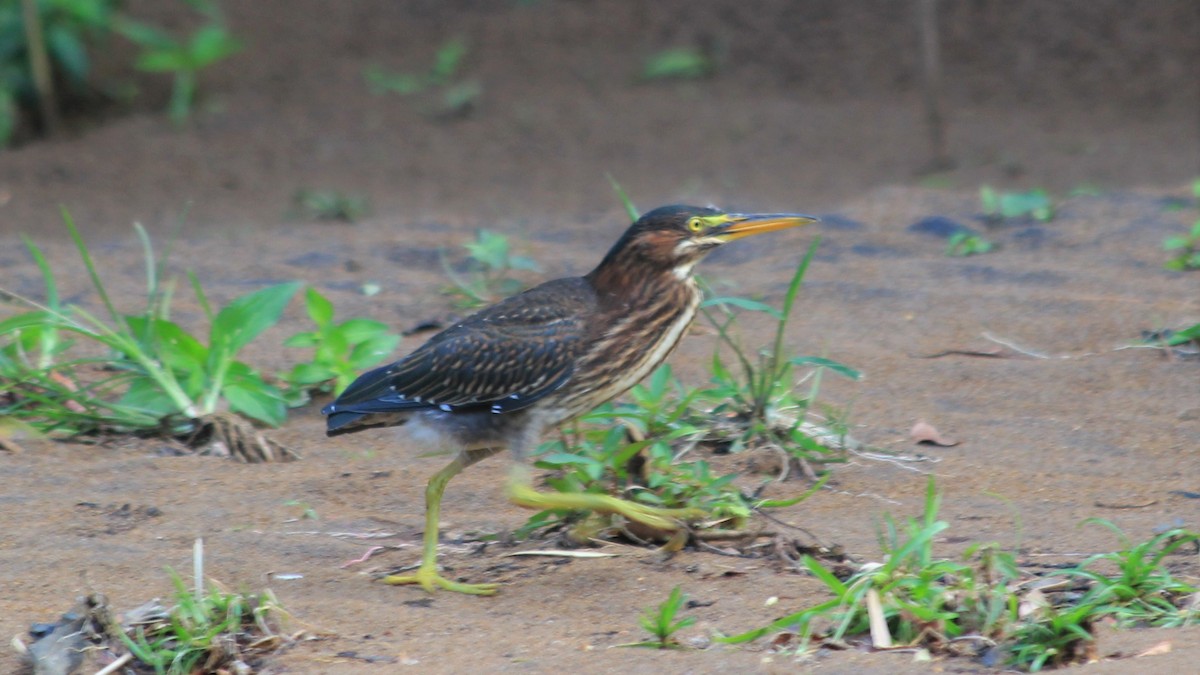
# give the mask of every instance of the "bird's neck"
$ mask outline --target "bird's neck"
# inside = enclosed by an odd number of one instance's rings
[[[601,306],[627,305],[639,297],[675,295],[682,294],[689,297],[698,296],[699,290],[692,273],[695,262],[669,267],[658,265],[640,265],[607,258],[585,277],[595,290]]]

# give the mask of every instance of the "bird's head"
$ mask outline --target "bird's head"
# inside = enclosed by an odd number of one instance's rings
[[[709,252],[722,244],[744,237],[817,222],[819,218],[798,214],[745,214],[727,213],[708,207],[675,205],[661,207],[648,212],[635,221],[609,252],[598,270],[607,266],[627,267],[636,265],[648,272],[670,272],[680,279],[688,278],[696,264]]]

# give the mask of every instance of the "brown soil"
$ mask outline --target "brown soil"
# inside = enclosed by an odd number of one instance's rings
[[[950,529],[937,546],[947,556],[978,540],[1017,547],[1026,566],[1070,562],[1120,545],[1108,531],[1078,525],[1088,516],[1112,519],[1137,541],[1173,523],[1200,528],[1200,364],[1129,346],[1146,330],[1200,322],[1200,279],[1162,271],[1161,240],[1197,219],[1195,204],[1170,208],[1200,170],[1197,16],[1192,3],[965,3],[944,15],[953,169],[918,187],[927,157],[905,15],[886,3],[783,2],[743,3],[334,3],[227,3],[233,29],[251,45],[237,60],[205,76],[208,99],[192,125],[179,131],[148,110],[0,155],[0,263],[6,288],[37,296],[41,284],[16,235],[26,231],[45,244],[67,299],[97,306],[59,224],[56,204],[66,204],[82,225],[120,304],[135,308],[143,276],[129,222],[147,223],[160,242],[187,204],[187,222],[174,245],[174,269],[194,269],[216,303],[277,280],[302,279],[331,296],[341,316],[370,315],[402,328],[451,313],[436,252],[485,227],[513,235],[550,277],[585,272],[622,229],[622,218],[603,176],[611,171],[641,207],[677,201],[829,214],[789,339],[795,353],[824,355],[865,371],[863,383],[824,379],[820,400],[849,411],[856,438],[917,462],[855,456],[835,469],[830,488],[778,516],[863,560],[878,559],[874,528],[884,514],[917,515],[928,472],[937,476]],[[512,548],[471,545],[469,533],[511,531],[529,516],[502,499],[505,462],[494,458],[458,478],[447,492],[442,562],[465,580],[504,582],[498,597],[482,598],[380,586],[367,573],[418,558],[424,482],[443,460],[408,456],[382,431],[327,441],[316,409],[306,407],[273,436],[303,454],[302,462],[253,465],[163,452],[164,442],[118,440],[101,446],[23,441],[24,453],[1,453],[0,635],[12,636],[69,608],[76,596],[96,590],[122,610],[171,590],[162,566],[187,569],[193,539],[204,537],[209,575],[234,587],[271,587],[302,625],[331,637],[298,645],[272,661],[275,672],[392,672],[405,663],[427,671],[792,672],[792,658],[755,647],[666,652],[609,648],[642,637],[635,618],[678,585],[700,603],[684,641],[751,628],[825,598],[817,583],[769,561],[686,551],[665,562],[650,550],[612,546],[619,558],[569,561],[506,557]],[[365,65],[417,71],[451,35],[465,35],[473,46],[466,73],[485,87],[478,108],[463,120],[431,119],[428,101],[369,95],[361,80]],[[704,265],[706,276],[777,302],[811,231],[738,242]],[[1060,195],[1084,182],[1104,188],[1099,196],[1064,197],[1053,222],[984,227],[974,189],[983,182],[1006,187],[1045,186]],[[707,40],[726,45],[726,66],[710,81],[632,84],[640,59],[660,47]],[[333,188],[370,197],[375,215],[354,226],[281,220],[301,187]],[[1200,658],[1200,631],[1104,631],[1099,654],[1132,653],[1166,639],[1174,650],[1144,661],[1160,672],[1187,672]],[[910,655],[821,651],[814,663],[829,672],[986,671],[967,659],[913,665]],[[946,258],[942,240],[908,228],[929,215],[953,218],[1000,243],[998,252],[971,258]],[[282,370],[304,355],[271,347],[307,324],[299,303],[246,356],[267,371]],[[714,337],[697,329],[671,360],[685,380],[700,384]],[[963,443],[949,449],[911,445],[906,431],[920,417]],[[199,329],[202,314],[181,291],[175,317]],[[345,565],[378,544],[400,547],[365,563]],[[1110,661],[1089,670],[1128,673],[1130,661]],[[747,339],[765,339],[767,325],[746,320]],[[1002,357],[932,354],[1002,348]],[[770,488],[782,496],[806,487],[791,481]],[[366,281],[383,288],[369,299],[356,291]],[[17,657],[4,652],[0,671],[14,671]]]

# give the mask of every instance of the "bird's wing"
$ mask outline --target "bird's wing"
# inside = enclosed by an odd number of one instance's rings
[[[427,343],[402,360],[359,376],[328,410],[364,413],[396,412],[418,408],[436,407],[449,412],[464,409],[488,409],[498,414],[525,408],[562,386],[571,377],[575,361],[584,349],[584,317],[594,302],[594,295],[582,280],[570,279],[543,285],[485,309],[431,338]]]

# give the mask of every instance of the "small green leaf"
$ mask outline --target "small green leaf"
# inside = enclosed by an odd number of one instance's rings
[[[782,318],[782,313],[777,309],[768,304],[758,301],[735,296],[718,297],[708,298],[702,302],[701,307],[706,307],[728,305],[734,306],[745,310],[761,312],[766,314],[777,320]]]
[[[301,332],[293,335],[286,339],[283,344],[288,347],[305,348],[312,348],[318,346],[319,342],[319,337],[317,333],[313,332]]]
[[[334,314],[334,306],[328,299],[318,292],[315,288],[309,287],[306,291],[306,307],[308,315],[313,322],[319,327],[323,327],[328,325],[332,322]]]
[[[223,26],[211,24],[201,28],[193,34],[189,44],[189,59],[191,68],[197,70],[207,67],[236,53],[241,50],[242,46]]]
[[[852,380],[859,380],[863,377],[861,372],[845,365],[827,358],[811,356],[802,356],[789,359],[790,364],[801,366],[811,366],[827,368]]]
[[[694,79],[706,77],[712,74],[715,69],[713,61],[698,48],[676,48],[663,50],[649,57],[644,64],[641,75],[642,79],[648,80],[674,78],[679,79]]]
[[[359,343],[376,337],[389,331],[389,327],[381,322],[363,318],[353,318],[339,324],[336,329],[351,344]]]
[[[190,63],[185,53],[176,49],[158,49],[145,52],[136,59],[135,66],[140,70],[151,72],[170,72],[190,69]]]
[[[288,381],[294,384],[304,386],[319,384],[335,378],[336,374],[332,369],[322,364],[310,363],[303,363],[295,365],[288,377]]]
[[[430,73],[430,80],[436,84],[445,84],[454,76],[468,50],[466,42],[460,38],[454,38],[443,44],[438,50],[435,56],[435,60]]]

